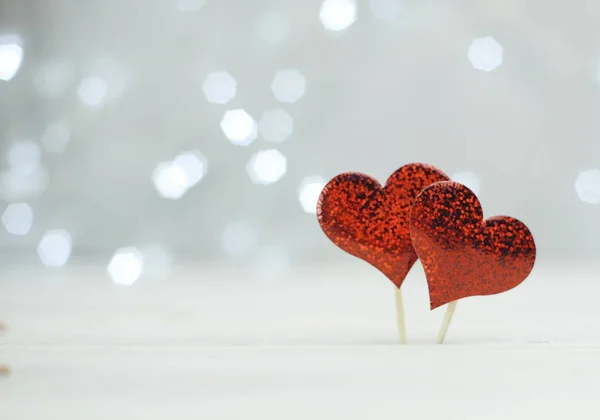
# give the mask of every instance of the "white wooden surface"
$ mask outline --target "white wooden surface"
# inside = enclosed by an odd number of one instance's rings
[[[84,266],[55,271],[29,268],[2,271],[0,283],[0,316],[10,328],[0,339],[0,361],[11,366],[11,376],[0,380],[0,420],[56,419],[315,419],[560,419],[600,419],[597,399],[600,392],[600,266],[581,264],[538,264],[532,277],[516,289],[498,296],[470,298],[459,303],[444,345],[434,345],[444,308],[429,312],[424,276],[417,266],[403,286],[409,345],[398,345],[393,286],[368,266],[359,263],[345,267],[309,267],[275,280],[257,279],[240,270],[201,266],[179,268],[166,280],[143,279],[129,288],[112,285],[101,267]]]

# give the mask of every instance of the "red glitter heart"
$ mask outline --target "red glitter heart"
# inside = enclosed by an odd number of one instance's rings
[[[410,237],[409,219],[412,206],[416,197],[423,189],[432,183],[449,179],[446,175],[438,169],[430,165],[418,163],[412,163],[402,167],[392,174],[383,188],[375,179],[361,173],[343,173],[332,179],[324,188],[319,198],[317,209],[317,215],[320,225],[327,237],[339,247],[350,254],[366,261],[378,269],[390,279],[398,288],[417,259]]]
[[[516,287],[528,276],[534,265],[536,254],[536,249],[533,237],[528,228],[519,220],[505,216],[498,216],[484,220],[481,204],[475,194],[462,184],[450,181],[435,183],[422,191],[416,200],[412,209],[410,230],[413,244],[424,269],[429,287],[431,309],[468,296],[497,294]]]

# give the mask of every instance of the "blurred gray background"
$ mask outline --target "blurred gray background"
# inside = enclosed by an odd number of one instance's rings
[[[563,2],[500,0],[476,1],[342,0],[2,0],[0,6],[0,200],[2,219],[0,243],[4,263],[23,262],[58,267],[89,259],[108,266],[113,282],[129,285],[145,274],[165,275],[173,265],[183,261],[225,262],[276,274],[310,262],[351,259],[326,240],[316,221],[313,208],[323,183],[342,171],[362,171],[383,181],[401,165],[414,161],[431,162],[478,192],[486,215],[507,214],[523,220],[533,231],[541,257],[573,260],[595,258],[600,250],[600,72],[600,4],[590,0]]]

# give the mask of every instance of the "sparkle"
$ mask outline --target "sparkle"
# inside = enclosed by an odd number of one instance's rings
[[[63,267],[67,262],[71,253],[71,237],[68,232],[61,230],[49,230],[44,235],[40,241],[37,248],[37,252],[43,264],[50,267]]]
[[[199,151],[187,151],[179,154],[171,161],[167,161],[159,162],[155,168],[152,175],[152,181],[160,196],[166,199],[177,200],[181,198],[186,192],[200,181],[206,173],[207,169],[207,160]]]
[[[326,184],[326,182],[321,176],[310,176],[303,179],[298,190],[298,198],[303,210],[307,213],[316,214],[316,209],[319,196]]]
[[[108,91],[108,84],[102,77],[87,77],[82,80],[78,88],[77,92],[80,99],[84,104],[92,108],[99,108],[104,104]]]
[[[205,176],[207,169],[207,160],[199,151],[190,151],[188,152],[184,152],[175,157],[173,163],[181,167],[185,173],[188,181],[187,184],[189,189],[196,184]]]
[[[9,81],[16,75],[20,68],[23,57],[23,49],[20,44],[23,42],[16,36],[5,36],[0,38],[0,80]]]
[[[271,85],[272,90],[276,99],[281,102],[288,103],[296,103],[305,93],[306,85],[306,81],[303,75],[297,69],[284,69],[286,70],[281,70],[276,73]]]
[[[593,204],[600,204],[600,169],[589,169],[579,173],[574,185],[575,189],[580,200],[586,203]]]
[[[228,73],[224,71],[209,74],[205,80],[202,87],[204,93],[208,101],[215,104],[225,104],[235,97],[236,94],[237,84],[236,80]]]
[[[165,199],[176,200],[180,199],[188,190],[190,181],[185,169],[178,163],[171,161],[160,162],[153,171],[152,178],[153,183],[160,196]]]
[[[352,25],[357,20],[357,6],[355,0],[324,0],[321,6],[319,16],[324,28],[331,31],[341,31]]]
[[[135,247],[125,247],[117,250],[113,256],[107,267],[107,271],[112,281],[117,285],[130,286],[138,280],[144,269],[144,257]]]
[[[468,52],[468,57],[475,69],[486,71],[492,71],[501,65],[503,60],[503,48],[493,37],[483,37],[485,38],[474,39]]]
[[[31,207],[26,203],[16,203],[8,205],[2,216],[2,222],[7,232],[14,235],[21,236],[27,235],[31,228],[33,220],[33,212]]]
[[[226,112],[220,124],[222,130],[225,135],[234,145],[247,146],[255,140],[257,136],[257,124],[253,118],[243,109],[235,109]]]
[[[287,167],[287,158],[275,149],[271,149],[258,152],[252,156],[246,168],[251,180],[256,184],[268,185],[277,181],[286,173]]]

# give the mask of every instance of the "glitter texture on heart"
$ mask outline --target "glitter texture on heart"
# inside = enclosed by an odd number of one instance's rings
[[[514,218],[505,216],[497,216],[484,220],[482,208],[478,199],[472,191],[463,185],[452,181],[434,183],[422,191],[417,198],[412,209],[410,230],[414,247],[423,265],[429,287],[431,309],[465,297],[479,295],[489,295],[504,292],[517,286],[527,277],[533,268],[536,256],[536,249],[533,237],[526,225]]]
[[[447,175],[431,165],[419,163],[411,163],[400,168],[390,176],[384,186],[374,179],[366,175],[358,173],[343,173],[333,178],[324,188],[319,198],[317,209],[317,215],[320,225],[327,237],[339,247],[350,254],[366,261],[378,269],[390,279],[398,288],[417,259],[410,237],[410,212],[415,199],[422,190],[433,183],[449,179]]]

